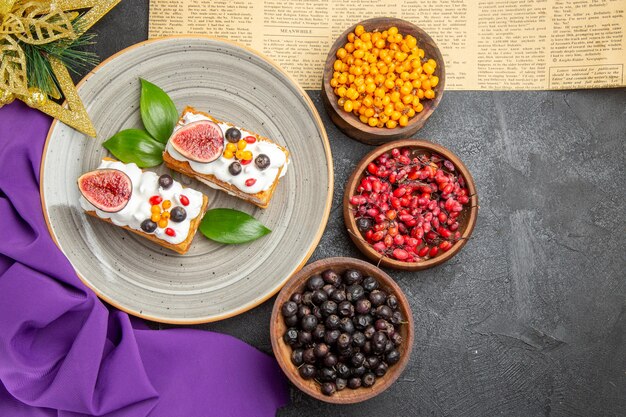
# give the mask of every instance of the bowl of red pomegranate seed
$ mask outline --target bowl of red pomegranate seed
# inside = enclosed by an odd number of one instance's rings
[[[387,267],[405,270],[421,270],[433,267],[447,261],[460,251],[470,237],[475,225],[478,211],[478,199],[474,182],[471,174],[459,158],[446,148],[424,140],[405,139],[388,143],[373,150],[360,161],[347,183],[344,198],[344,220],[351,239],[368,258]]]

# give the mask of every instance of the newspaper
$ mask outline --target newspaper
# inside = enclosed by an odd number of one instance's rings
[[[443,53],[446,69],[446,88],[452,90],[528,90],[625,87],[624,68],[626,61],[626,0],[434,0],[428,1],[352,0],[348,2],[329,0],[150,0],[149,34],[151,38],[177,34],[205,34],[238,41],[266,54],[294,76],[305,89],[320,89],[322,72],[328,50],[338,35],[354,23],[371,17],[382,16],[398,17],[416,24],[431,35]]]

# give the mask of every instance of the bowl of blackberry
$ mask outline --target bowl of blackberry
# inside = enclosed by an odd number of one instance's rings
[[[279,294],[273,308],[270,327],[272,346],[279,365],[293,384],[299,389],[313,397],[326,402],[343,404],[361,402],[373,397],[388,389],[403,371],[409,361],[414,335],[413,320],[409,304],[401,289],[389,275],[370,263],[352,258],[335,257],[323,259],[310,264],[297,273],[288,281]]]

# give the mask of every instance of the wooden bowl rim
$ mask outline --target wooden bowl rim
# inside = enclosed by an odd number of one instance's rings
[[[332,257],[318,260],[308,265],[290,278],[278,294],[272,310],[270,325],[270,336],[273,351],[277,361],[283,372],[296,387],[310,396],[322,401],[335,404],[349,404],[361,402],[372,398],[385,391],[396,381],[406,368],[411,356],[414,339],[414,322],[410,305],[406,296],[395,280],[384,271],[370,263],[359,259],[347,257]],[[356,390],[346,389],[331,396],[326,396],[318,389],[313,389],[304,383],[297,373],[297,369],[288,358],[283,357],[280,353],[279,346],[282,336],[277,334],[276,324],[282,317],[280,311],[281,306],[305,280],[321,265],[326,269],[331,269],[335,266],[345,268],[353,268],[361,270],[369,275],[374,276],[384,286],[391,288],[393,293],[398,299],[400,308],[407,322],[407,336],[402,343],[406,349],[399,362],[389,368],[384,382],[378,383],[370,388],[362,387]],[[357,393],[347,398],[342,397],[342,393]]]
[[[344,31],[335,41],[330,49],[325,62],[322,82],[323,84],[322,93],[326,95],[328,102],[337,115],[344,121],[352,127],[358,130],[383,139],[400,135],[410,136],[418,130],[415,125],[419,123],[424,123],[432,114],[438,106],[443,96],[445,88],[445,67],[444,58],[439,47],[429,34],[416,25],[410,22],[399,18],[389,17],[376,17],[357,22]],[[439,83],[436,88],[437,94],[430,107],[423,112],[410,119],[408,124],[404,127],[398,126],[392,129],[380,128],[371,127],[362,123],[354,114],[345,112],[338,106],[337,101],[333,99],[335,95],[329,81],[332,71],[327,71],[326,67],[333,68],[328,65],[336,59],[334,51],[338,50],[347,37],[358,25],[362,25],[367,28],[368,25],[374,25],[381,23],[385,23],[392,26],[398,23],[405,24],[412,28],[411,34],[417,38],[431,43],[437,52],[438,58],[437,66],[440,70]]]
[[[474,229],[476,223],[478,211],[478,198],[473,177],[461,159],[448,149],[442,146],[423,139],[400,139],[377,147],[360,160],[347,182],[344,191],[343,208],[344,220],[348,233],[355,244],[368,258],[390,268],[412,271],[423,270],[437,266],[447,261],[457,254],[466,244]],[[413,263],[399,261],[382,255],[374,250],[362,237],[356,225],[356,220],[350,209],[349,199],[356,188],[358,182],[365,171],[366,166],[382,153],[401,147],[421,148],[429,151],[438,153],[450,160],[465,179],[470,196],[470,210],[467,224],[459,241],[454,244],[451,249],[441,255],[425,261]]]

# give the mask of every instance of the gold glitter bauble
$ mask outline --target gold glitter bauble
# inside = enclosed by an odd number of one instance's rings
[[[0,107],[9,104],[14,101],[15,97],[15,95],[7,90],[4,90],[0,91]]]
[[[46,104],[48,99],[46,94],[45,94],[40,90],[36,88],[28,88],[29,94],[24,100],[24,101],[29,107],[38,108]]]

